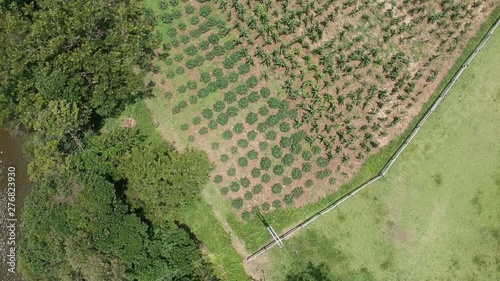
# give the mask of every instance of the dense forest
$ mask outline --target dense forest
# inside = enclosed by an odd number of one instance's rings
[[[19,249],[19,266],[25,280],[218,280],[212,266],[202,255],[200,242],[180,218],[179,212],[199,197],[200,186],[207,182],[211,166],[205,153],[196,150],[176,151],[166,143],[134,128],[118,127],[112,130],[102,130],[104,119],[117,116],[126,105],[148,95],[152,86],[144,83],[157,42],[153,30],[153,24],[144,14],[145,10],[140,1],[69,1],[41,0],[37,1],[1,1],[0,41],[0,123],[17,130],[22,129],[29,132],[26,150],[30,156],[29,175],[36,183],[32,193],[26,200],[23,214],[22,239]]]

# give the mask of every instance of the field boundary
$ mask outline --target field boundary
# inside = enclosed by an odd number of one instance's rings
[[[420,129],[443,100],[460,77],[465,70],[491,37],[500,24],[500,17],[498,17],[478,44],[445,87],[438,96],[432,105],[420,119],[410,133],[392,156],[383,167],[378,174],[346,194],[305,220],[300,223],[280,236],[278,237],[282,240],[288,239],[300,230],[327,213],[336,208],[342,203],[351,198],[356,194],[381,178],[384,177],[391,167],[399,157],[416,135]],[[251,261],[266,252],[270,249],[277,245],[276,240],[273,240],[246,258],[246,261]]]

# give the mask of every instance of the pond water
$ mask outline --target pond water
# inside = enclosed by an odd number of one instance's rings
[[[0,278],[1,281],[19,281],[23,280],[21,276],[18,272],[18,262],[17,248],[20,237],[21,211],[25,197],[30,193],[31,184],[27,175],[27,161],[23,158],[22,147],[23,140],[22,136],[12,136],[7,130],[0,128],[0,255],[1,253]]]

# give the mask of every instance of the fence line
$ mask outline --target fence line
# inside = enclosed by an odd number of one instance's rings
[[[436,110],[438,106],[448,94],[451,89],[458,79],[490,38],[500,23],[500,18],[497,18],[495,24],[491,27],[487,33],[455,74],[452,79],[427,111],[421,118],[412,131],[386,164],[381,170],[378,175],[372,178],[334,202],[297,225],[280,236],[281,240],[285,240],[314,221],[337,207],[342,203],[373,183],[384,176],[413,139],[420,129],[430,116]],[[267,251],[276,245],[276,240],[273,240],[251,255],[246,258],[247,261],[251,261]]]

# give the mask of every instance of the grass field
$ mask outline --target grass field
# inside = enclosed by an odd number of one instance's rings
[[[351,280],[498,280],[500,276],[500,211],[498,204],[500,197],[500,104],[500,68],[500,33],[497,32],[491,39],[410,145],[386,176],[355,198],[346,202],[337,210],[318,220],[287,242],[284,249],[274,249],[255,261],[254,266],[264,269],[266,280],[282,280],[287,272],[308,261],[327,264],[334,276]]]

